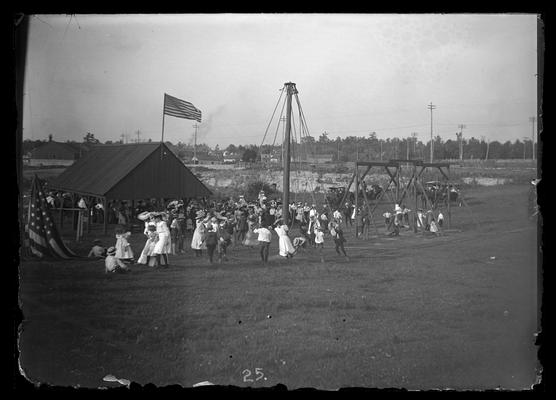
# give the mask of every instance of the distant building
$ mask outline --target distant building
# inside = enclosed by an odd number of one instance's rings
[[[68,166],[72,164],[90,150],[91,145],[83,143],[58,142],[51,140],[33,150],[30,155],[28,165],[33,166]]]

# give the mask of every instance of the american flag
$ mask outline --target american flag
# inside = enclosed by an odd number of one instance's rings
[[[192,104],[188,102],[169,95],[165,93],[164,96],[164,114],[176,117],[195,120],[200,123],[201,121],[201,111],[199,110]]]
[[[59,234],[49,209],[41,180],[35,175],[32,185],[28,217],[28,230],[29,246],[33,254],[39,257],[51,257],[67,259],[77,257],[63,242]]]

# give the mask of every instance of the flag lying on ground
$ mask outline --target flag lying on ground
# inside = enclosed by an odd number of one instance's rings
[[[33,254],[39,257],[51,257],[67,259],[77,257],[63,242],[59,234],[49,209],[41,180],[35,175],[32,184],[28,218],[28,234],[29,246]]]
[[[188,119],[195,120],[200,123],[201,121],[201,111],[199,110],[192,104],[186,101],[176,98],[165,93],[164,96],[164,114],[176,117]]]

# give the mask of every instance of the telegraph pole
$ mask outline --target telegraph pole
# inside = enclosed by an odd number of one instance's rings
[[[466,129],[466,125],[462,124],[461,124],[457,126],[460,130],[459,134],[457,134],[457,136],[459,140],[459,156],[461,162],[463,159],[463,149],[462,136],[462,132],[465,127]]]
[[[141,142],[140,141],[140,137],[141,133],[140,130],[138,130],[136,131],[137,139],[137,143]]]
[[[530,117],[528,121],[532,123],[532,133],[531,137],[532,143],[532,160],[535,160],[535,139],[534,141],[535,133],[535,124],[536,118],[534,117]]]
[[[433,160],[433,111],[436,107],[436,105],[433,105],[432,102],[426,107],[429,109],[430,109],[431,115],[431,133],[430,152],[430,161],[432,164]]]
[[[194,158],[197,159],[196,154],[197,137],[197,133],[198,125],[196,122],[193,126],[195,128],[194,137]]]

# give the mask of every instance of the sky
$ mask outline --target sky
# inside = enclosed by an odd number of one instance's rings
[[[25,74],[23,121],[23,139],[46,140],[51,133],[56,141],[81,141],[88,131],[102,142],[122,139],[129,142],[161,139],[164,121],[164,141],[193,143],[195,121],[163,115],[164,92],[189,102],[202,111],[202,120],[197,129],[197,142],[225,149],[228,145],[271,144],[275,135],[284,133],[279,118],[284,96],[280,97],[285,82],[295,82],[308,133],[316,139],[325,131],[331,139],[367,135],[374,131],[379,139],[408,137],[416,131],[418,140],[426,142],[431,136],[431,103],[436,106],[432,113],[432,135],[455,140],[462,123],[464,138],[475,137],[501,141],[531,138],[533,127],[529,119],[537,114],[537,16],[533,14],[178,14],[82,15],[31,15]],[[300,114],[294,100],[294,128]]]

